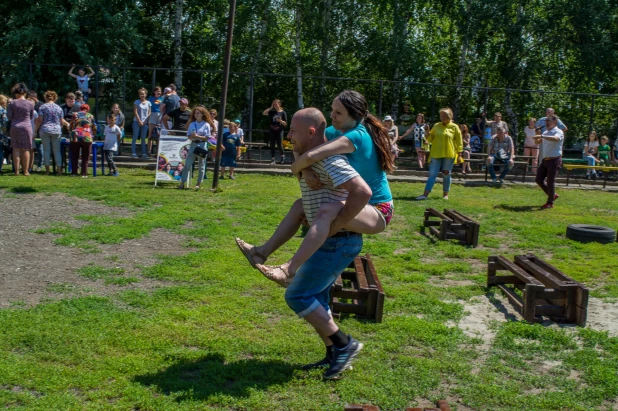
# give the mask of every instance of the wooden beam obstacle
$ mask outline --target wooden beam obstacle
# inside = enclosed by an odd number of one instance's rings
[[[557,322],[572,323],[584,327],[586,324],[589,289],[576,281],[555,267],[532,254],[515,256],[513,263],[503,256],[490,256],[488,260],[487,287],[495,286],[499,287],[519,313],[529,322],[539,321],[539,317],[546,316]],[[497,275],[497,271],[506,271],[509,275]]]

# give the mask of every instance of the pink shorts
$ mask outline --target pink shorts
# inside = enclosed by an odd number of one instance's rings
[[[383,202],[374,204],[370,204],[379,212],[380,215],[383,219],[385,223],[385,228],[389,224],[392,218],[394,210],[394,205],[393,201],[389,201],[391,202]]]

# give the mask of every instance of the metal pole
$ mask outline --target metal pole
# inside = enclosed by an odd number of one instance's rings
[[[485,89],[484,104],[483,112],[487,115],[488,105],[489,89],[487,86]]]
[[[204,77],[204,73],[202,72],[200,72],[200,92],[199,96],[200,104],[203,105],[204,105],[203,100],[203,89]]]
[[[253,117],[254,95],[254,74],[252,71],[250,78],[250,91],[249,112],[249,142],[252,142],[253,121]]]
[[[589,128],[589,133],[591,132],[593,128],[594,114],[595,100],[595,96],[592,96],[591,108],[590,109]]]
[[[228,28],[226,46],[224,61],[224,67],[222,88],[219,115],[219,124],[221,125],[218,129],[217,144],[215,153],[215,164],[213,180],[213,190],[218,189],[218,182],[220,163],[221,148],[223,133],[223,123],[225,116],[226,105],[228,86],[230,67],[231,53],[233,34],[234,23],[236,4],[236,0],[230,0],[230,8],[228,22]]]
[[[383,81],[380,81],[379,86],[380,84],[379,93],[379,99],[378,114],[378,118],[381,119],[382,119],[382,113],[383,95]]]
[[[122,79],[123,83],[122,88],[122,93],[123,97],[122,104],[122,113],[125,114],[126,114],[126,68],[124,68],[123,71],[123,75]]]
[[[157,69],[154,69],[153,72],[152,76],[151,93],[152,93],[156,85],[156,75]]]
[[[95,75],[95,120],[99,121],[98,120],[99,106],[99,97],[98,99],[99,93],[99,74],[100,70],[99,66],[96,66],[95,69],[96,70]],[[96,159],[93,160],[96,161]]]

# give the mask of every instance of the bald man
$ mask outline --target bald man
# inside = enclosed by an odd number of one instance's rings
[[[363,242],[361,234],[349,231],[339,231],[327,239],[313,255],[300,266],[285,292],[286,303],[297,315],[311,324],[326,346],[326,358],[302,368],[306,369],[328,367],[324,374],[324,379],[336,379],[349,365],[364,345],[342,332],[332,319],[329,306],[330,289],[340,275],[361,251]],[[343,203],[343,209],[348,209],[352,218],[363,209],[371,197],[371,190],[365,182],[350,165],[346,157],[342,155],[335,155],[319,161],[311,166],[323,185],[317,190],[310,189],[303,178],[299,179],[302,195],[302,202],[296,202],[279,226],[273,237],[283,238],[286,242],[299,230],[302,219],[298,216],[304,214],[310,226],[308,236],[327,220],[329,227],[332,220],[323,217],[319,207],[327,203]],[[294,146],[294,153],[301,154],[326,142],[325,132],[326,120],[320,111],[314,108],[307,108],[297,112],[292,119],[288,137]],[[250,246],[237,238],[238,245],[252,265],[255,265]],[[277,242],[276,248],[284,243]],[[298,207],[303,207],[300,214]]]
[[[550,107],[546,109],[546,116],[538,120],[535,125],[535,128],[540,129],[541,133],[541,134],[546,132],[547,131],[547,127],[546,120],[547,122],[547,117],[556,115],[554,109]],[[558,117],[557,119],[557,126],[564,134],[568,129],[568,128]]]

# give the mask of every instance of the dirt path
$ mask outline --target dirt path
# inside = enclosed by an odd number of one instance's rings
[[[18,305],[32,306],[48,298],[57,298],[69,295],[108,295],[124,289],[152,289],[170,284],[138,276],[142,267],[156,264],[156,254],[179,255],[185,254],[193,250],[182,246],[183,236],[159,229],[153,230],[149,236],[113,245],[98,245],[99,253],[84,252],[80,249],[55,245],[56,234],[37,234],[33,231],[59,221],[78,228],[89,223],[73,218],[77,215],[87,214],[125,216],[131,213],[124,209],[106,206],[100,203],[58,194],[51,195],[27,194],[8,195],[0,190],[0,234],[0,308]],[[105,285],[103,280],[92,280],[79,275],[77,270],[88,265],[96,265],[108,268],[123,268],[126,276],[138,277],[139,281],[125,286]]]

